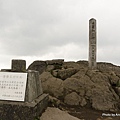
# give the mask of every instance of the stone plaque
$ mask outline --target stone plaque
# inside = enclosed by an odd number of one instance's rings
[[[24,101],[25,97],[26,84],[27,80],[27,73],[23,73],[7,72],[0,72],[0,100],[4,100],[19,101]]]

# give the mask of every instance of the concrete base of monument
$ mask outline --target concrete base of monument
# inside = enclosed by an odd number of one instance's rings
[[[48,102],[49,99],[48,94],[43,94],[38,97],[38,98],[31,102],[21,102],[5,101],[0,101],[0,120],[34,120],[38,117],[40,117],[40,116],[45,109],[47,108]]]

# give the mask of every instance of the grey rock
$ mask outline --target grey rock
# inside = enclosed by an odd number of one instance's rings
[[[58,99],[49,95],[49,102],[51,105],[51,106],[55,107],[59,107],[59,106],[61,103],[62,102]]]
[[[80,61],[76,63],[74,62],[64,62],[62,66],[62,69],[55,69],[51,71],[53,72],[43,72],[40,76],[41,82],[42,80],[43,91],[57,98],[63,98],[66,103],[71,93],[79,95],[79,106],[84,106],[88,104],[89,104],[93,107],[92,108],[99,110],[105,110],[109,111],[114,110],[112,111],[117,110],[118,107],[117,104],[119,100],[119,96],[117,95],[118,93],[114,90],[112,85],[111,80],[114,82],[117,78],[118,81],[119,79],[118,73],[110,71],[104,71],[102,72],[98,70],[89,70],[87,66],[85,66],[89,64],[86,61],[84,65],[83,66],[81,61]],[[78,102],[76,103],[77,105],[78,103]]]
[[[92,103],[92,107],[98,110],[107,110],[114,109],[115,111],[116,107],[115,108],[116,104],[116,103],[119,98],[118,96],[112,88],[109,83],[108,77],[103,74],[99,72],[96,72],[96,74],[92,75],[91,80],[95,85],[94,88],[93,87],[90,91],[89,89],[89,95],[87,91],[86,93],[86,96],[90,97],[91,103]]]
[[[45,71],[47,66],[46,67],[46,62],[44,61],[34,61],[30,66],[29,64],[28,70],[32,70],[39,71],[39,74],[41,74]]]
[[[58,77],[58,70],[54,70],[50,73],[55,77]]]
[[[120,87],[115,87],[115,90],[118,96],[120,97]]]
[[[115,106],[116,102],[114,101],[112,97],[113,97],[112,93],[110,92],[111,93],[107,92],[104,92],[104,90],[102,91],[103,90],[98,90],[94,89],[92,92],[91,100],[92,106],[94,109],[99,110],[103,110],[110,111],[108,110],[112,109],[116,110]]]
[[[79,95],[75,92],[73,92],[65,96],[64,101],[67,105],[77,105],[78,106],[81,100]]]
[[[87,103],[85,98],[82,98],[81,103],[80,101],[80,106],[82,106],[82,107],[86,105]]]
[[[62,95],[63,97],[63,81],[59,79],[52,76],[49,72],[46,72],[42,74],[41,73],[40,78],[42,82],[43,91],[46,93],[48,93],[53,96],[57,98],[61,97]]]
[[[80,60],[81,61],[77,61],[77,64],[79,64],[80,68],[88,69],[88,61],[84,61]]]
[[[72,116],[65,111],[63,111],[57,108],[49,107],[47,109],[42,115],[40,119],[41,120],[82,120],[84,119],[79,119],[75,117]],[[32,120],[32,119],[31,118],[31,120]]]
[[[48,65],[46,69],[46,71],[50,72],[55,69],[55,66],[53,65]]]
[[[42,83],[48,81],[48,79],[53,78],[53,77],[50,72],[44,72],[40,75],[40,79]]]
[[[63,65],[64,70],[65,69],[72,68],[76,69],[80,69],[81,67],[78,63],[74,62],[70,61],[72,62],[64,62]]]
[[[76,73],[77,71],[78,73],[78,70],[74,68],[69,68],[67,69],[59,70],[57,74],[57,77],[63,80],[64,80],[70,77]]]
[[[116,104],[116,103],[119,98],[119,97],[112,88],[109,83],[108,77],[107,77],[99,72],[94,72],[96,73],[89,73],[90,76],[85,75],[81,77],[78,76],[79,79],[73,78],[72,77],[67,79],[63,82],[64,90],[65,90],[65,94],[70,94],[68,93],[74,92],[79,93],[80,96],[83,96],[83,98],[88,99],[92,105],[92,107],[98,110],[107,110],[114,109],[115,111],[116,107],[115,108]]]
[[[57,64],[58,65],[62,65],[64,61],[64,59],[56,59],[52,60],[48,60],[46,61],[47,65],[53,65]]]
[[[74,78],[79,79],[85,75],[87,71],[87,69],[80,69],[78,72],[71,76],[71,78]]]
[[[81,88],[79,90],[79,94],[80,96],[84,96],[85,94],[85,89]]]
[[[114,117],[107,117],[105,118],[97,118],[97,120],[114,120]]]
[[[94,83],[90,81],[89,77],[85,75],[86,76],[84,76],[79,79],[74,78],[70,78],[66,79],[63,83],[64,88],[66,93],[64,94],[67,94],[71,92],[72,91],[74,91],[80,94],[81,94],[81,90],[82,91],[84,95],[85,91],[91,89],[94,84]]]
[[[110,78],[109,78],[112,85],[117,85],[119,80],[120,80],[120,78],[117,76],[116,76],[115,72],[113,75],[113,72],[110,76]]]

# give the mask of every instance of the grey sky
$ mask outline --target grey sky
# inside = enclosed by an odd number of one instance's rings
[[[94,17],[97,21],[97,61],[106,61],[111,62],[115,64],[120,65],[120,55],[119,57],[120,49],[120,31],[120,1],[118,0],[0,0],[0,39],[1,43],[0,44],[0,68],[9,68],[10,66],[11,59],[25,59],[28,65],[35,60],[42,60],[62,58],[66,60],[74,61],[81,60],[88,60],[88,29],[89,19]]]

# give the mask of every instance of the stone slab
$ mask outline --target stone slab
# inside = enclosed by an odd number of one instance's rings
[[[48,102],[49,99],[48,94],[42,94],[42,95],[38,97],[38,98],[31,102],[20,102],[4,101],[0,101],[0,120],[35,120],[35,118],[40,117],[43,111],[47,108]]]

